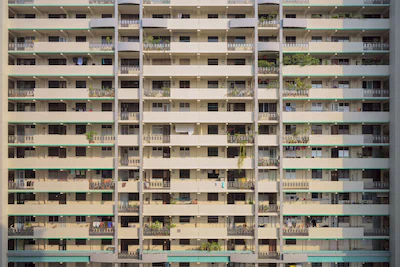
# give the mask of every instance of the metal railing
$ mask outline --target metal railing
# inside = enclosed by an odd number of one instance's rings
[[[94,89],[89,88],[89,92],[88,96],[91,97],[114,97],[115,93],[115,89],[114,88]]]
[[[308,96],[309,94],[309,90],[299,90],[293,89],[295,90],[284,89],[283,92],[283,96]]]
[[[107,136],[98,136],[97,135],[93,136],[93,140],[92,138],[93,143],[114,143],[115,139],[115,136],[111,135]]]
[[[297,144],[302,143],[300,144],[309,143],[309,136],[298,136],[288,135],[284,135],[283,138],[283,142],[286,143]]]
[[[170,89],[144,89],[144,96],[147,97],[170,97]]]
[[[309,182],[301,181],[297,182],[293,181],[285,181],[287,182],[282,182],[283,188],[286,189],[308,189],[309,187]]]
[[[121,74],[138,74],[140,70],[139,66],[132,66],[122,65],[119,67],[120,73]]]
[[[89,235],[91,236],[95,236],[102,235],[100,236],[107,235],[113,235],[114,233],[114,227],[95,227],[91,226],[89,229]]]
[[[227,230],[227,234],[231,236],[253,236],[254,234],[254,228],[252,227],[241,227],[233,228],[229,227]]]
[[[29,180],[24,180],[22,181],[16,182],[12,181],[8,181],[8,189],[34,189],[34,183],[36,182]]]
[[[258,74],[279,74],[279,67],[258,67]]]
[[[364,143],[389,143],[390,141],[390,140],[389,136],[385,135],[364,135]]]
[[[137,28],[138,28],[140,24],[140,20],[136,20],[122,19],[124,20],[119,20],[118,23],[120,27]]]
[[[127,157],[129,158],[120,157],[119,160],[121,166],[133,166],[138,167],[140,165],[140,161],[139,157]]]
[[[255,2],[252,0],[228,0],[228,4],[252,4]]]
[[[280,255],[282,255],[278,252],[274,251],[269,251],[267,252],[259,252],[258,255],[259,259],[280,259]]]
[[[390,4],[390,0],[364,0],[364,4]]]
[[[163,227],[159,229],[155,229],[147,228],[145,226],[143,233],[146,236],[169,236],[170,234],[170,229],[166,227]]]
[[[250,143],[254,143],[254,137],[253,135],[243,134],[239,134],[237,135],[227,135],[227,142],[230,143],[241,143],[245,142]]]
[[[114,189],[115,187],[115,182],[109,179],[105,179],[105,180],[98,182],[90,181],[89,184],[89,189],[93,190],[94,189]]]
[[[160,50],[169,51],[170,49],[170,43],[162,43],[156,44],[148,43],[144,43],[143,46],[144,50],[149,51],[162,51]]]
[[[139,253],[136,251],[123,251],[118,253],[118,258],[123,259],[138,259],[139,257]]]
[[[8,89],[8,96],[11,97],[34,97],[34,90],[33,88],[27,89],[20,89],[16,88],[18,89]]]
[[[115,1],[113,0],[89,0],[89,4],[114,4]]]
[[[122,205],[118,207],[118,211],[121,212],[139,212],[139,205]]]
[[[170,181],[146,181],[142,184],[144,185],[144,189],[169,189],[170,187]]]
[[[8,231],[8,235],[11,236],[33,236],[34,234],[34,228],[32,227],[24,227],[20,229],[9,228]]]
[[[277,20],[259,20],[258,25],[260,27],[277,27],[279,25],[279,21]]]
[[[252,43],[228,43],[227,46],[227,50],[230,51],[253,51],[254,49],[254,44]]]
[[[259,120],[278,120],[279,117],[277,112],[260,112],[259,115]]]
[[[170,4],[170,0],[144,0],[143,3],[144,4]]]
[[[277,204],[273,204],[265,205],[261,204],[260,206],[259,204],[258,210],[260,213],[277,212],[279,211],[279,206]]]
[[[230,97],[253,97],[254,93],[254,90],[250,88],[228,88],[227,91],[227,96]]]
[[[387,89],[364,89],[364,97],[389,97],[389,90]]]
[[[364,42],[363,45],[363,50],[389,50],[389,44],[387,43],[370,42],[369,42]]]
[[[283,231],[283,235],[286,236],[307,236],[309,235],[309,231],[308,228],[284,228]]]
[[[385,182],[375,181],[373,182],[365,182],[364,185],[364,189],[389,189],[389,183]]]
[[[170,143],[170,135],[165,135],[159,134],[161,135],[144,135],[143,137],[143,141],[149,143]]]
[[[282,45],[283,49],[288,48],[295,48],[301,50],[309,50],[309,43],[283,43]]]
[[[34,143],[34,136],[30,135],[9,135],[8,138],[8,143]]]
[[[10,42],[8,45],[8,50],[11,51],[15,50],[16,51],[32,51],[34,48],[34,42],[19,42],[21,43]]]
[[[237,181],[228,181],[227,184],[227,188],[230,189],[254,189],[254,182],[252,181],[241,182]]]
[[[114,49],[114,44],[112,43],[97,43],[99,44],[93,43],[89,43],[89,49],[92,51],[113,51]]]
[[[138,120],[139,118],[139,113],[137,112],[124,112],[124,111],[120,113],[120,119],[123,120]]]
[[[389,236],[389,229],[379,228],[364,228],[364,236]]]
[[[278,159],[270,158],[259,158],[258,161],[258,166],[272,166],[277,167],[279,165],[279,161]]]

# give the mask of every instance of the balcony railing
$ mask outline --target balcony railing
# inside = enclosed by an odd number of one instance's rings
[[[299,97],[309,96],[309,90],[298,90],[294,89],[294,90],[285,89],[284,91],[283,89],[283,94],[284,98],[286,96],[301,96]]]
[[[241,182],[237,181],[227,181],[228,189],[249,189],[253,190],[254,188],[254,182],[252,181]]]
[[[259,120],[278,120],[279,117],[277,112],[260,112],[258,118],[259,116]]]
[[[265,205],[261,204],[263,205],[259,205],[258,210],[260,213],[277,212],[279,211],[279,208],[277,204],[273,204]]]
[[[18,43],[10,42],[8,46],[8,50],[11,51],[32,51],[34,48],[34,42],[24,42]]]
[[[253,135],[245,134],[238,134],[234,135],[227,135],[227,142],[230,143],[254,143],[254,137]]]
[[[389,97],[389,90],[387,89],[364,89],[364,97]]]
[[[378,228],[374,228],[368,229],[370,228],[364,228],[364,236],[389,236],[389,229]]]
[[[259,158],[258,161],[258,166],[264,166],[264,167],[268,166],[277,167],[279,165],[279,161],[278,159],[270,158]]]
[[[253,51],[254,49],[254,44],[252,43],[228,43],[227,46],[227,50],[230,51]]]
[[[114,4],[115,1],[113,0],[89,0],[89,4]]]
[[[258,74],[279,74],[279,67],[258,67]]]
[[[8,138],[8,143],[34,143],[34,136],[30,135],[9,135]]]
[[[282,182],[283,188],[286,189],[308,189],[309,187],[309,182],[303,181],[299,182],[289,181],[287,182]]]
[[[8,233],[9,236],[32,236],[34,235],[34,231],[33,227],[22,227],[21,229],[9,228]]]
[[[228,88],[227,92],[227,96],[230,97],[253,97],[254,93],[254,90],[249,88]]]
[[[139,253],[136,251],[125,251],[118,253],[118,258],[123,259],[138,259],[139,257]]]
[[[169,51],[170,49],[170,43],[158,43],[160,44],[145,43],[143,46],[144,50],[147,51]]]
[[[279,21],[277,20],[259,20],[258,25],[260,27],[277,27],[279,25]]]
[[[120,119],[123,120],[139,120],[139,113],[137,112],[126,112],[124,111],[120,113]]]
[[[146,4],[170,4],[170,0],[144,0],[143,3]]]
[[[363,45],[363,50],[389,50],[389,44],[387,43],[370,42],[369,42],[364,42]]]
[[[284,43],[282,44],[283,48],[283,49],[288,48],[296,48],[296,50],[309,50],[309,43]]]
[[[161,135],[144,135],[143,137],[143,141],[149,143],[170,143],[170,135],[165,135],[159,134]]]
[[[131,166],[138,167],[140,164],[140,159],[137,157],[119,157],[119,161],[121,166]]]
[[[8,181],[8,189],[33,189],[34,187],[34,181],[26,180],[22,180],[17,182],[12,181]]]
[[[163,227],[159,229],[153,229],[146,227],[145,227],[143,232],[145,236],[169,236],[170,234],[170,229],[166,227]]]
[[[228,0],[228,4],[252,4],[255,2],[252,0]]]
[[[139,66],[133,66],[121,65],[119,71],[120,69],[120,74],[137,74],[141,71],[140,70]]]
[[[164,89],[145,89],[144,92],[144,96],[147,97],[170,97],[170,88],[166,88]]]
[[[145,181],[144,184],[144,189],[169,189],[170,187],[170,181]]]
[[[389,136],[385,135],[364,135],[364,143],[389,143],[390,141],[390,140]]]
[[[304,144],[309,143],[309,136],[298,136],[288,135],[284,135],[283,137],[283,141],[284,143],[297,144]]]
[[[373,182],[365,182],[364,185],[364,189],[389,189],[389,183],[377,181]]]
[[[89,49],[92,51],[113,51],[114,49],[114,44],[112,43],[97,43],[99,44],[93,43],[89,43]]]
[[[287,229],[283,229],[283,235],[286,236],[307,236],[309,235],[309,231],[308,228],[285,228]]]
[[[254,228],[252,227],[241,227],[233,228],[229,227],[227,230],[227,234],[231,236],[253,236],[254,234]]]
[[[110,190],[115,188],[115,182],[110,179],[106,179],[104,180],[99,182],[93,181],[89,181],[89,189],[93,190],[96,189],[108,189]]]
[[[89,88],[89,97],[114,97],[115,93],[115,92],[114,88],[110,88],[98,89]]]
[[[125,204],[121,204],[118,208],[118,212],[132,212],[136,213],[139,212],[139,205],[133,205]]]
[[[34,89],[32,88],[30,89],[8,89],[8,96],[11,97],[34,97]]]
[[[140,24],[140,21],[138,20],[132,20],[122,19],[124,20],[119,20],[118,22],[120,27],[133,28],[138,28]]]
[[[258,255],[259,259],[280,259],[280,253],[275,251],[269,251],[267,252],[259,252]]]
[[[98,236],[113,235],[114,233],[114,228],[112,225],[111,227],[107,225],[106,226],[107,222],[106,221],[104,226],[95,227],[91,226],[89,229],[89,235],[92,236]]]

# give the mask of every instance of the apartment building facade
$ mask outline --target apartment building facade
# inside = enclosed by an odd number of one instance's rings
[[[69,0],[56,2],[47,0],[10,0],[2,3],[1,142],[1,266],[17,267],[92,266],[195,267],[228,266],[235,267],[379,267],[400,266],[398,258],[396,193],[400,190],[397,180],[400,148],[396,141],[399,102],[397,66],[400,62],[395,49],[397,45],[400,5],[390,0],[185,0]]]

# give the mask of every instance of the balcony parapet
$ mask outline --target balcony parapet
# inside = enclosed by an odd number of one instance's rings
[[[124,19],[126,20],[120,20],[118,21],[118,25],[123,28],[139,28],[140,22],[140,20],[128,20]]]
[[[138,74],[140,71],[140,67],[138,66],[133,66],[121,65],[119,68],[119,73],[122,74]]]
[[[283,235],[286,236],[309,236],[309,232],[308,228],[284,228],[283,231]]]
[[[138,167],[140,165],[140,161],[139,157],[119,157],[120,166],[131,166]]]
[[[259,120],[278,120],[279,117],[277,112],[260,112],[259,115]]]
[[[383,182],[375,181],[373,182],[365,182],[364,185],[364,189],[389,189],[389,183]]]
[[[124,204],[120,204],[118,208],[118,212],[130,212],[135,213],[139,212],[139,205]]]
[[[250,134],[241,134],[229,135],[228,133],[227,138],[228,143],[254,143],[254,136]]]
[[[227,46],[227,50],[230,51],[253,51],[254,49],[254,44],[252,43],[228,43]]]
[[[284,135],[283,137],[283,141],[284,143],[295,144],[304,144],[309,143],[310,138],[309,136],[305,136],[289,135]]]
[[[283,189],[308,189],[309,187],[309,182],[305,182],[305,181],[298,182],[286,181],[287,182],[282,182],[283,184]]]
[[[279,21],[277,20],[259,20],[258,25],[258,27],[265,28],[277,27],[279,25]]]
[[[279,74],[279,67],[258,67],[258,74]]]
[[[258,255],[259,259],[274,259],[278,260],[280,259],[280,255],[282,255],[278,252],[274,251],[269,251],[267,252],[259,252]]]
[[[107,225],[101,226],[101,225],[97,227],[91,226],[89,229],[89,236],[102,236],[113,235],[114,233],[114,226],[111,226],[111,227]]]
[[[144,189],[170,189],[170,181],[145,181],[144,184]]]
[[[105,179],[99,182],[94,181],[90,180],[89,181],[89,189],[108,189],[110,190],[115,188],[115,182],[110,179]]]
[[[151,44],[153,43],[146,43],[144,44],[143,45],[143,49],[146,51],[170,51],[170,43],[157,43]]]
[[[277,212],[279,211],[279,206],[276,204],[271,204],[267,205],[261,204],[263,205],[259,205],[258,210],[260,213]]]
[[[389,229],[381,228],[364,228],[364,236],[389,236]]]
[[[166,135],[161,134],[157,135],[144,135],[143,137],[143,141],[147,143],[170,143],[170,135]]]
[[[11,236],[32,236],[34,235],[34,231],[33,227],[25,227],[24,225],[24,227],[17,229],[13,227],[8,229],[8,235]]]
[[[270,158],[259,158],[258,161],[258,166],[262,166],[265,167],[267,166],[272,167],[270,166],[275,167],[279,166],[279,161],[278,159]]]
[[[139,120],[139,113],[137,112],[126,112],[124,111],[120,113],[120,119],[123,120]]]
[[[241,182],[237,181],[228,181],[227,184],[227,188],[230,189],[246,189],[253,190],[254,188],[254,182],[252,181]]]
[[[139,259],[139,253],[136,251],[123,251],[119,253],[118,254],[118,258],[121,259]]]
[[[227,230],[228,237],[229,236],[253,236],[254,234],[254,228],[252,227],[237,227],[233,228],[229,227]]]

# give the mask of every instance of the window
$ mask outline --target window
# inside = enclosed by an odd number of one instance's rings
[[[218,59],[208,59],[208,65],[218,65]]]
[[[86,193],[76,193],[76,201],[86,201]]]
[[[48,14],[48,18],[51,19],[57,19],[66,18],[66,14]]]
[[[238,59],[228,59],[227,62],[228,65],[245,65],[245,61],[246,63],[245,59],[240,58]]]
[[[208,216],[208,223],[218,223],[218,216]]]
[[[291,170],[287,170],[285,171],[286,175],[285,178],[288,179],[296,179],[296,170],[292,169]]]
[[[87,15],[86,17],[86,14],[76,14],[76,19],[86,19]]]
[[[139,81],[121,81],[121,88],[139,88]]]
[[[208,103],[208,112],[218,112],[218,103]]]
[[[349,41],[349,36],[332,36],[331,41],[334,42],[349,42],[350,40]]]
[[[296,43],[296,36],[286,36],[286,43]]]
[[[208,201],[218,201],[218,193],[208,193],[207,198]]]
[[[311,128],[311,134],[314,135],[322,135],[322,125],[312,125]]]
[[[321,89],[322,87],[322,81],[312,81],[312,85],[311,85],[313,89]]]
[[[59,221],[59,217],[57,216],[49,216],[48,219],[49,222],[58,222]]]
[[[76,147],[76,157],[85,157],[86,155],[86,147]]]
[[[292,133],[296,132],[296,125],[285,125],[285,134],[294,134]]]
[[[323,106],[321,102],[312,102],[311,105],[311,111],[321,111],[323,110]]]
[[[219,84],[218,86],[218,81],[208,81],[208,88],[210,88],[214,89],[218,88]]]
[[[179,265],[179,267],[190,267],[190,262],[180,262]],[[180,245],[190,245],[190,239],[186,239],[188,240],[183,243],[181,243],[182,239],[181,241],[180,239]]]
[[[312,179],[322,179],[322,170],[320,169],[316,169],[318,170],[312,170]]]
[[[76,245],[86,245],[86,239],[76,239],[75,242]]]
[[[182,201],[189,201],[190,199],[190,193],[179,193],[179,199]]]
[[[66,63],[66,59],[59,59],[55,58],[52,58],[48,59],[48,65],[67,65]]]
[[[312,157],[315,158],[321,158],[322,156],[322,148],[312,148]]]
[[[48,193],[48,201],[59,201],[59,197],[60,193]]]
[[[190,157],[190,147],[180,147],[179,156],[182,157]]]
[[[75,134],[80,135],[85,134],[86,132],[86,125],[76,125],[75,128],[76,128],[75,130]]]
[[[112,111],[112,104],[111,102],[109,103],[104,103],[100,104],[102,105],[102,110],[103,112],[107,112]]]
[[[112,201],[112,193],[102,193],[102,201]]]
[[[208,179],[214,179],[219,178],[219,171],[217,170],[208,170]]]
[[[76,216],[76,222],[86,222],[86,216]]]
[[[182,223],[190,223],[190,218],[192,217],[188,216],[180,216],[179,218],[179,222]]]
[[[137,193],[128,193],[128,200],[131,201],[139,201],[139,194]]]
[[[190,42],[190,36],[180,36],[180,42]]]
[[[341,158],[348,158],[349,156],[349,148],[342,148],[338,150],[338,157]]]
[[[218,19],[218,14],[208,14],[208,19]]]
[[[323,267],[322,264],[323,263],[311,263],[311,267]]]
[[[296,245],[296,239],[286,239],[285,241],[285,245]]]
[[[102,18],[112,18],[112,14],[102,14]]]
[[[208,125],[208,134],[211,135],[217,135],[218,133],[218,125]]]
[[[78,88],[86,88],[86,81],[76,81],[76,83],[75,87]]]
[[[102,58],[101,63],[102,61],[102,65],[113,65],[112,60],[112,58]]]
[[[49,239],[48,241],[48,245],[60,245],[60,239]]]
[[[208,157],[218,157],[218,147],[208,147]]]
[[[289,18],[296,18],[296,14],[286,14],[286,16],[284,17]]]
[[[86,40],[86,36],[76,36],[76,42],[86,42],[87,38]]]
[[[312,36],[311,41],[312,42],[322,42],[322,36]]]
[[[208,42],[218,42],[218,36],[208,36]]]
[[[180,179],[190,179],[190,170],[180,170]]]
[[[101,245],[112,245],[112,239],[102,239],[101,241]]]

